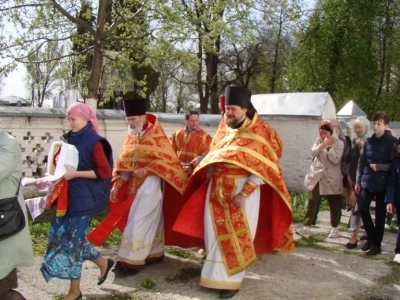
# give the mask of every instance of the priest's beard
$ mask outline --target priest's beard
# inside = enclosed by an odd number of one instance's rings
[[[128,125],[128,134],[132,135],[136,135],[140,134],[143,130],[143,128],[144,124],[142,123],[137,124],[139,125],[134,126]]]
[[[228,115],[226,112],[225,115],[225,123],[231,128],[235,128],[239,123],[243,121],[245,117],[239,120],[240,119],[238,119],[233,115]]]

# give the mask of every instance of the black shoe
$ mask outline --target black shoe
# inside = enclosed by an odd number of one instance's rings
[[[124,267],[119,267],[121,268],[115,268],[112,270],[117,276],[121,277],[125,277],[133,275],[136,275],[138,272],[138,270],[128,268]]]
[[[354,243],[348,243],[344,246],[348,249],[353,249],[357,247],[357,241]]]
[[[374,245],[372,245],[372,246],[366,253],[366,255],[377,255],[381,253],[382,252],[380,247],[378,247]]]
[[[82,299],[83,296],[81,292],[80,295],[76,298],[75,299],[75,300],[79,300]]]
[[[114,261],[111,259],[107,259],[107,267],[105,272],[103,276],[98,279],[97,285],[101,285],[107,278],[109,272],[113,265],[114,265]]]
[[[370,250],[372,246],[372,242],[371,244],[368,240],[367,242],[365,242],[362,248],[362,252],[363,250],[364,252]]]
[[[236,290],[221,290],[220,295],[220,299],[226,299],[234,297],[239,291],[238,289]]]

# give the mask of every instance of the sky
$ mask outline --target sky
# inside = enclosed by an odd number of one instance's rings
[[[19,64],[17,68],[6,77],[2,79],[3,84],[0,88],[0,97],[13,96],[18,96],[26,99],[29,98],[30,91],[26,87],[25,79],[26,77],[26,70],[23,64]],[[315,0],[306,0],[306,5],[310,8],[314,6]]]

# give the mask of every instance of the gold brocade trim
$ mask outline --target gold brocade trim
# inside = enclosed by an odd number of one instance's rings
[[[273,156],[274,160],[276,160],[277,161],[279,159],[275,151],[271,145],[271,144],[267,142],[264,138],[257,134],[253,133],[239,133],[234,137],[240,137],[247,138],[251,139],[256,140],[268,147],[268,148]]]
[[[161,251],[161,252],[150,254],[143,260],[133,260],[125,258],[118,256],[116,258],[117,261],[125,262],[130,264],[137,265],[145,265],[146,262],[145,261],[146,259],[153,258],[163,257],[164,255],[164,251]]]
[[[225,177],[230,178],[244,178],[249,177],[249,173],[247,174],[241,174],[229,175],[225,175]]]
[[[144,257],[147,256],[147,253],[150,253],[152,249],[164,248],[164,231],[157,231],[157,232],[152,240],[146,243],[145,243],[144,239],[140,238],[137,238],[133,240],[130,239],[124,235],[123,236],[121,241],[120,248],[124,251],[136,253],[136,255],[140,255]]]
[[[258,186],[257,184],[250,180],[248,180],[244,185],[240,193],[240,194],[246,198],[250,197],[249,196]]]
[[[147,259],[152,258],[156,258],[161,257],[165,255],[164,252],[165,251],[163,251],[159,252],[150,254],[145,258]]]
[[[277,172],[277,173],[280,172],[279,168],[276,163],[273,162],[269,160],[262,155],[255,151],[245,147],[237,146],[229,146],[221,149],[215,150],[211,153],[205,157],[201,163],[201,165],[207,164],[208,162],[209,161],[213,159],[213,157],[220,156],[218,155],[222,152],[233,151],[237,151],[244,152],[248,154],[253,156],[267,165]],[[238,165],[242,168],[242,165],[237,163],[236,165]],[[260,176],[262,176],[261,173]]]
[[[246,269],[250,265],[257,260],[253,241],[251,240],[246,246],[251,248],[247,251],[247,255],[251,257],[246,262],[238,237],[245,235],[251,239],[251,234],[246,214],[243,207],[237,208],[238,212],[236,214],[244,224],[244,228],[237,230],[233,225],[231,219],[231,214],[228,203],[224,200],[224,178],[226,181],[226,176],[220,176],[217,180],[217,182],[213,182],[211,187],[210,200],[209,204],[211,217],[215,235],[224,265],[228,276],[234,275]],[[227,259],[222,242],[230,239],[232,249],[229,250],[234,252],[230,254],[230,258],[234,255],[238,262],[238,266],[230,268]],[[222,220],[219,216],[216,216],[213,205],[214,196],[223,209],[224,217]],[[226,234],[219,234],[217,226],[217,222],[224,222],[228,233]],[[229,192],[233,195],[237,188],[237,179],[233,178],[233,186]],[[217,188],[218,185],[218,193],[214,192]]]
[[[118,256],[116,256],[116,260],[122,262],[124,262],[135,265],[145,265],[145,260],[132,260]]]
[[[251,168],[237,161],[221,158],[219,159],[215,159],[214,158],[213,163],[217,163],[219,162],[229,164],[233,164],[247,170],[249,172],[257,176],[263,180],[264,182],[272,187],[284,201],[285,203],[288,207],[291,212],[292,212],[292,208],[290,198],[289,198],[271,181],[261,174],[257,172],[256,172]],[[201,168],[196,168],[195,171],[199,170]],[[206,157],[202,162],[208,157],[207,155]]]
[[[278,160],[278,157],[275,151],[272,147],[271,144],[266,141],[266,139],[257,134],[253,133],[245,133],[237,132],[238,129],[234,129],[236,130],[235,132],[231,132],[219,142],[215,145],[215,148],[218,148],[230,141],[233,138],[246,138],[254,140],[256,140],[266,146],[267,146],[270,151],[270,152],[275,160]]]
[[[291,224],[288,229],[287,229],[281,242],[274,250],[277,251],[285,253],[293,253],[295,250],[295,246],[293,236],[293,232]]]
[[[179,153],[178,157],[182,156],[180,155],[185,155],[192,156],[194,158],[198,156],[197,153],[183,150],[178,151]]]
[[[128,135],[125,141],[113,171],[113,181],[120,177],[119,172],[132,172],[139,168],[145,168],[152,173],[160,177],[171,185],[179,192],[183,194],[187,184],[187,175],[183,169],[179,160],[176,154],[164,132],[156,116],[151,114],[147,114],[149,125],[145,132],[142,136],[136,136]]]
[[[208,152],[209,144],[212,138],[203,130],[188,133],[184,128],[177,131],[173,136],[173,147],[177,154],[179,159],[182,161],[190,161],[199,156],[204,156]]]
[[[242,282],[232,282],[216,281],[208,279],[202,277],[201,276],[199,285],[208,288],[218,289],[235,290],[240,289],[241,287]]]
[[[251,121],[247,117],[240,128],[236,129],[230,129],[225,123],[225,119],[221,120],[220,124],[215,134],[210,146],[210,151],[194,171],[192,176],[210,165],[229,164],[235,165],[262,179],[266,185],[273,189],[274,193],[282,199],[284,204],[283,208],[285,216],[289,216],[292,212],[291,201],[284,179],[278,159],[274,159],[280,157],[281,149],[278,136],[274,137],[276,131],[273,135],[262,122],[257,113]],[[290,251],[293,247],[293,236],[285,233],[284,240],[278,245],[273,245],[277,251],[283,248]],[[268,143],[274,143],[274,141],[278,144],[267,147]],[[264,201],[268,201],[268,199],[260,199]],[[225,176],[225,180],[230,179]],[[232,173],[227,170],[226,173]],[[221,233],[226,233],[222,230]]]
[[[290,211],[291,213],[292,211],[292,207],[290,198],[287,198],[283,192],[279,189],[278,188],[274,183],[269,180],[265,180],[265,182],[273,188],[284,201],[285,203],[288,207]]]
[[[244,169],[232,164],[223,164],[223,168],[222,166],[217,164],[216,166],[215,164],[214,172],[213,176],[223,176],[229,178],[242,178],[249,177],[250,174],[251,173]],[[229,170],[229,173],[226,172],[226,170]]]
[[[176,153],[170,150],[155,146],[146,145],[140,144],[138,144],[136,148],[138,150],[152,151],[156,151],[160,153],[163,153],[167,155],[172,156]]]
[[[213,145],[211,144],[210,148],[214,149],[216,148],[220,148],[226,143],[231,141],[233,137],[234,137],[238,134],[241,129],[248,126],[253,126],[255,122],[257,114],[256,114],[252,120],[246,117],[241,127],[234,129],[230,128],[226,123],[225,125],[225,129],[227,133],[227,135],[220,140],[217,144]]]

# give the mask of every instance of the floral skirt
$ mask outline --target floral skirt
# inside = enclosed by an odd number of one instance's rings
[[[89,228],[92,219],[92,215],[82,215],[84,216],[70,217],[56,217],[53,219],[51,227],[49,231],[49,240],[46,254],[45,255],[41,267],[41,271],[44,277],[47,282],[54,277],[62,279],[76,280],[81,279],[82,265],[85,260],[95,260],[101,255],[86,239],[87,232]]]

